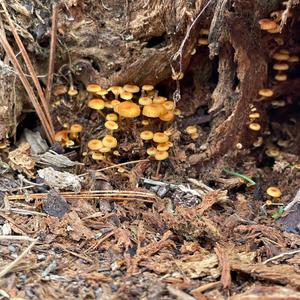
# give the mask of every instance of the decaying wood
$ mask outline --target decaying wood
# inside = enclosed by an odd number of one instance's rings
[[[245,148],[253,143],[257,137],[247,129],[248,116],[251,104],[257,104],[257,91],[269,84],[267,67],[270,60],[270,45],[274,45],[273,38],[260,30],[258,20],[267,16],[279,6],[279,1],[226,0],[210,1],[184,1],[164,0],[141,1],[113,0],[106,4],[102,1],[64,0],[61,4],[61,9],[57,24],[57,45],[54,70],[55,79],[58,83],[73,84],[83,87],[90,82],[96,82],[107,88],[111,84],[135,83],[140,84],[148,83],[155,84],[162,83],[170,88],[169,97],[177,87],[171,79],[172,67],[176,72],[183,70],[186,76],[180,82],[181,100],[178,104],[185,115],[193,115],[199,107],[207,107],[210,114],[205,122],[210,122],[210,131],[207,139],[203,143],[206,149],[189,157],[189,161],[192,165],[203,163],[207,166],[212,165],[221,157],[225,160],[236,156],[235,145],[240,142]],[[51,4],[33,0],[34,5],[32,11],[20,1],[5,0],[5,3],[14,19],[19,33],[22,37],[38,74],[48,74],[49,41],[49,27],[52,14]],[[196,46],[200,28],[210,28],[209,41],[209,52],[201,46],[193,57],[193,50]],[[9,85],[4,85],[0,101],[4,107],[9,107],[3,97],[11,94]],[[0,125],[0,138],[13,132],[9,126]],[[16,118],[12,119],[12,114],[5,115],[0,110],[0,119],[6,117],[7,123],[16,124]],[[284,88],[284,83],[274,88],[276,95],[281,95]],[[287,10],[297,5],[299,1],[288,1]],[[21,107],[22,98],[16,93],[16,107]],[[212,72],[217,71],[213,68],[218,68],[218,78],[212,78]],[[11,31],[10,24],[4,23],[7,34]],[[174,56],[180,49],[182,53],[174,60]],[[287,22],[283,17],[281,26],[286,26]],[[41,78],[42,83],[47,86],[46,78]],[[47,84],[51,83],[50,75]],[[14,116],[21,113],[17,110]],[[43,15],[42,19],[37,16]]]

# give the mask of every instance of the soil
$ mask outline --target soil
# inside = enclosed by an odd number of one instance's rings
[[[288,0],[286,6],[280,1],[221,0],[217,1],[174,1],[115,1],[64,1],[59,6],[53,76],[49,106],[38,112],[26,92],[2,38],[0,51],[0,299],[299,299],[300,223],[300,145],[299,8],[298,1]],[[51,27],[52,1],[3,1],[12,21],[12,25],[4,11],[1,15],[0,30],[16,54],[19,47],[12,30],[15,25],[33,65],[42,91],[47,96],[48,57],[53,49]],[[105,116],[114,110],[107,105],[101,112],[88,108],[88,101],[96,97],[108,103],[117,97],[110,91],[103,97],[87,91],[89,83],[96,83],[107,89],[113,85],[136,84],[141,88],[145,83],[155,85],[155,91],[134,93],[132,101],[136,103],[143,94],[154,99],[157,94],[171,100],[181,113],[168,122],[141,116],[132,119],[119,117],[117,130],[113,132],[105,128]],[[172,145],[167,159],[158,161],[147,154],[147,149],[157,144],[141,139],[140,134],[144,130],[167,132]],[[73,144],[51,143],[44,119],[49,112],[55,131],[68,130],[72,124],[81,124],[84,130],[77,135],[68,134]],[[100,160],[95,160],[87,143],[92,139],[101,139],[108,134],[113,134],[119,144]],[[289,53],[288,70],[278,72],[287,75],[287,81],[275,81],[274,63],[273,54]],[[281,32],[271,33],[260,29],[259,20],[271,16],[281,27]],[[281,195],[273,197],[266,192],[269,187],[279,188]],[[273,92],[271,97],[260,96],[259,91],[265,87]],[[197,127],[197,136],[193,138],[187,131],[188,125]],[[254,122],[260,125],[259,131],[250,129]],[[17,56],[24,70],[29,66]],[[198,42],[200,38],[207,39],[207,46]],[[28,80],[39,98],[33,81]],[[76,89],[76,95],[70,96],[71,89]],[[184,78],[175,80],[182,73]]]

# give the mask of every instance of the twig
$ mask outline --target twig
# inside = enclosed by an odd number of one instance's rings
[[[115,168],[126,165],[133,164],[141,162],[147,162],[150,160],[148,159],[143,159],[139,160],[131,161],[127,162],[118,164],[111,166],[96,170],[96,172],[100,172],[106,170]]]
[[[155,194],[135,191],[125,191],[111,190],[113,191],[105,190],[100,190],[96,191],[84,191],[79,193],[71,192],[62,192],[60,193],[64,198],[70,200],[74,200],[76,199],[83,200],[104,199],[110,201],[132,201],[147,202],[152,203],[158,200],[157,196]],[[8,195],[7,198],[9,200],[24,200],[29,198],[34,199],[41,199],[46,197],[48,195],[45,193],[34,193],[36,194],[16,195]]]
[[[207,3],[199,13],[195,19],[194,20],[189,27],[183,40],[178,50],[173,57],[173,60],[176,60],[178,57],[179,55],[180,59],[180,72],[182,72],[182,62],[183,50],[188,39],[190,35],[191,31],[198,21],[200,17],[205,11],[209,5],[210,5],[213,0],[209,0]]]
[[[14,267],[18,265],[21,260],[25,257],[34,246],[37,243],[38,239],[36,239],[32,241],[32,242],[18,257],[4,268],[0,273],[0,278],[4,276],[10,272]]]
[[[9,235],[0,235],[0,240],[6,241],[9,240],[24,241],[28,241],[32,242],[37,240],[35,239],[27,236]]]
[[[285,256],[292,255],[299,253],[300,253],[300,249],[298,249],[291,251],[282,253],[273,257],[270,258],[263,262],[263,264],[267,264],[267,263],[272,261],[275,260],[276,260]]]
[[[46,92],[45,99],[47,104],[49,105],[51,96],[53,82],[54,68],[55,59],[55,55],[57,40],[57,26],[59,9],[59,5],[55,4],[53,5],[52,18],[51,36],[50,51],[49,59],[48,72],[48,76]]]
[[[21,215],[32,215],[47,216],[47,214],[34,211],[27,210],[15,208],[10,208],[9,210],[5,209],[0,209],[0,212],[9,213],[13,213]]]
[[[88,262],[93,263],[94,263],[94,260],[91,259],[85,256],[75,252],[67,249],[66,246],[65,246],[61,244],[55,243],[55,246],[59,247],[65,251],[66,252],[74,256],[82,259]]]

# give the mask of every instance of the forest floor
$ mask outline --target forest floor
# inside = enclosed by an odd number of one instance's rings
[[[268,43],[275,49],[264,55],[259,52],[268,47],[254,45],[247,22],[240,22],[243,11],[255,20],[251,1],[236,1],[235,6],[223,16],[234,14],[231,23],[232,34],[220,53],[219,70],[216,61],[209,61],[208,39],[197,46],[189,67],[182,81],[182,101],[176,103],[179,109],[174,117],[175,109],[170,98],[178,86],[181,67],[173,80],[155,87],[165,98],[156,98],[158,102],[169,102],[163,115],[171,120],[152,119],[139,116],[130,119],[118,117],[115,130],[105,127],[106,119],[114,110],[115,95],[111,92],[96,95],[86,90],[87,84],[71,77],[81,69],[61,68],[54,78],[55,43],[51,43],[47,83],[41,81],[47,92],[45,97],[37,76],[35,81],[23,49],[15,53],[6,38],[4,26],[0,35],[1,44],[15,67],[19,57],[23,56],[30,77],[18,72],[23,84],[20,96],[25,86],[31,102],[15,122],[16,135],[7,141],[0,125],[0,300],[43,299],[156,299],[205,300],[219,299],[242,300],[273,300],[300,299],[300,219],[299,98],[299,57],[291,63],[290,81],[279,84],[273,80],[274,70],[269,70],[274,96],[272,100],[256,99],[268,66],[274,63],[271,54],[284,49],[284,41]],[[165,140],[159,154],[168,156],[160,161],[149,154],[149,148],[160,146],[152,140],[141,139],[141,133],[145,130],[160,134]],[[29,89],[34,84],[40,101],[52,98],[50,108],[46,105],[39,112]],[[141,96],[150,97],[152,103],[158,92],[144,92],[133,95],[133,101],[137,106]],[[13,47],[20,44],[16,28],[10,21],[8,39],[14,36]],[[106,135],[113,135],[118,146],[102,148]],[[101,99],[103,107],[95,111],[87,103],[93,98]],[[88,146],[91,139],[101,140],[102,146],[95,151]],[[55,130],[57,141],[49,147],[46,141],[53,137]],[[70,132],[73,124],[81,125],[81,132]],[[213,112],[209,106],[213,97],[218,100]],[[297,54],[300,48],[295,44],[290,54]],[[56,29],[53,25],[52,36],[55,41]],[[6,84],[11,84],[11,77],[6,76]],[[257,24],[253,32],[261,33]],[[233,142],[241,137],[245,139],[239,143]],[[209,80],[203,85],[206,72]],[[21,109],[14,103],[15,112]],[[205,72],[204,63],[210,66]],[[31,52],[36,48],[33,42]]]
[[[1,150],[0,205],[0,242],[1,246],[0,299],[224,299],[300,299],[300,269],[299,204],[299,194],[295,197],[299,184],[299,165],[297,156],[289,153],[288,148],[282,143],[279,151],[270,154],[264,147],[257,147],[235,155],[235,160],[220,170],[210,170],[210,175],[202,178],[198,174],[205,174],[199,165],[191,167],[187,158],[198,153],[205,135],[209,132],[209,119],[202,127],[198,127],[198,138],[192,139],[185,129],[192,121],[180,115],[174,122],[161,125],[153,122],[150,129],[171,130],[172,147],[168,159],[160,162],[149,158],[145,152],[150,143],[140,140],[139,133],[145,129],[139,121],[123,120],[121,127],[114,134],[119,140],[118,152],[108,155],[105,160],[94,161],[87,148],[88,139],[102,137],[107,133],[102,116],[86,107],[85,101],[64,102],[53,99],[52,112],[57,128],[80,122],[84,129],[71,148],[63,149],[57,142],[44,154],[32,154],[45,146],[45,141],[38,135],[27,129],[18,140],[18,146],[8,146]],[[270,186],[279,188],[282,194],[280,198],[271,198],[265,191]],[[32,124],[32,119],[25,119],[24,124]],[[286,206],[294,199],[294,205]]]

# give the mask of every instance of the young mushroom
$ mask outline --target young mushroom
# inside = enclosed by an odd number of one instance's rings
[[[280,198],[282,194],[280,189],[278,187],[272,186],[270,187],[268,187],[266,191],[266,192],[270,197],[275,198]]]
[[[147,131],[142,131],[140,134],[141,139],[144,140],[149,141],[147,140],[152,140],[154,135],[152,131],[146,130]]]
[[[274,93],[271,89],[265,88],[260,90],[259,90],[258,94],[261,96],[266,97],[271,97],[275,94]]]
[[[107,128],[110,132],[111,136],[112,135],[114,130],[118,129],[118,124],[114,121],[106,121],[104,124],[105,128]]]
[[[135,93],[138,93],[140,90],[139,86],[135,85],[131,85],[127,84],[123,86],[123,90],[126,92],[133,93],[131,94]],[[128,100],[127,98],[126,100]]]
[[[261,129],[261,125],[257,123],[250,123],[249,125],[249,129],[253,130],[254,131],[259,131]]]
[[[97,151],[102,147],[103,147],[102,141],[97,139],[93,139],[89,141],[87,145],[89,149],[93,151]]]
[[[277,23],[275,21],[268,19],[262,19],[257,23],[259,23],[261,30],[267,30],[265,31],[273,30],[277,28]]]
[[[91,93],[95,93],[101,90],[101,87],[97,84],[89,84],[86,86],[86,90]]]
[[[123,88],[120,86],[112,86],[107,90],[110,91],[114,94],[114,95],[117,100],[119,96],[123,91]]]
[[[111,149],[117,147],[117,145],[118,143],[116,138],[111,135],[106,135],[102,140],[102,142],[103,146]]]
[[[72,125],[71,125],[70,129],[70,133],[71,139],[75,139],[78,140],[79,134],[82,132],[83,128],[81,124],[74,124]]]

